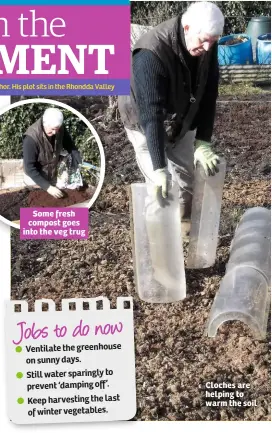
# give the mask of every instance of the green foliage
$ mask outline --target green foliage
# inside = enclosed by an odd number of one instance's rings
[[[44,104],[33,104],[25,105],[12,109],[0,116],[0,157],[12,159],[22,158],[22,139],[23,135],[28,127],[38,119],[44,110]]]
[[[132,23],[137,24],[155,26],[160,23],[177,15],[183,13],[191,2],[183,1],[174,2],[154,1],[145,1],[143,2],[135,1],[130,2],[131,8],[131,19]]]
[[[85,162],[88,162],[96,166],[100,166],[100,154],[98,146],[95,137],[94,137],[89,129],[85,127],[85,131],[82,135],[77,138],[76,144],[78,148],[78,149],[81,153],[82,157]]]
[[[223,13],[225,17],[225,23],[224,34],[236,33],[240,33],[245,32],[248,24],[251,18],[259,16],[271,16],[271,1],[216,1],[215,3],[219,6]]]
[[[245,83],[223,84],[219,86],[219,95],[222,96],[244,96],[244,97],[263,94],[265,93],[265,90],[250,83],[246,82]]]
[[[78,149],[81,153],[83,160],[86,162],[93,163],[91,164],[100,166],[100,154],[98,146],[95,138],[92,134],[89,128],[76,116],[67,110],[62,109],[64,116],[64,123],[68,131],[75,143]]]
[[[45,109],[51,107],[55,107],[55,105],[40,103],[32,103],[13,108],[5,113],[0,118],[0,158],[9,159],[18,159],[22,158],[22,139],[24,134],[28,127],[41,117]],[[79,150],[80,150],[85,161],[96,165],[100,165],[100,155],[98,146],[95,139],[87,141],[88,138],[92,137],[92,133],[83,121],[82,121],[75,115],[68,110],[58,107],[62,111],[64,118],[64,123],[67,129]]]
[[[225,22],[224,35],[232,33],[240,33],[245,32],[248,23],[253,16],[271,16],[271,1],[215,1],[222,11],[225,17]],[[164,21],[184,12],[192,2],[188,1],[167,2],[161,1],[146,1],[142,2],[136,1],[131,1],[131,8],[132,22],[136,24],[149,25],[154,26]]]

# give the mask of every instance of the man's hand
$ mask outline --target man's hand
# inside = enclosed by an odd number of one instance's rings
[[[195,152],[194,153],[194,161],[195,167],[197,162],[199,162],[202,166],[207,176],[212,175],[216,175],[214,174],[218,172],[218,168],[217,165],[220,161],[220,160],[219,156],[214,153],[211,149],[211,143],[206,142],[201,140],[196,140],[195,144],[196,148]]]
[[[72,150],[71,154],[72,160],[72,168],[77,169],[79,164],[83,163],[82,162],[82,158],[80,152],[77,150]]]
[[[48,194],[49,194],[55,198],[62,198],[63,196],[63,195],[62,191],[58,189],[59,188],[53,186],[49,186],[47,190]]]
[[[167,168],[161,168],[163,169],[158,169],[153,172],[153,174],[152,179],[155,184],[157,191],[160,190],[163,198],[167,198],[168,194],[168,190],[169,174]]]
[[[164,207],[168,205],[169,205],[169,200],[172,200],[172,195],[170,198],[169,191],[169,190],[171,186],[171,177],[166,167],[164,168],[155,170],[152,174],[153,188],[154,188],[153,193],[154,197],[157,201],[160,206],[160,207]]]

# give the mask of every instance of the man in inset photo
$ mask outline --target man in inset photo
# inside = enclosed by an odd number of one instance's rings
[[[68,165],[74,170],[78,169],[78,165],[82,163],[82,158],[64,124],[63,123],[63,114],[58,108],[49,108],[44,111],[44,115],[40,118],[26,130],[23,139],[23,157],[25,177],[25,184],[29,186],[36,185],[49,193],[52,196],[56,198],[63,198],[63,193],[59,187],[58,177],[60,176],[60,163],[66,158]]]

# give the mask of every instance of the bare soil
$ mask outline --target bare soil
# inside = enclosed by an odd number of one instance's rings
[[[62,190],[63,194],[63,198],[57,199],[51,196],[45,191],[38,190],[29,192],[31,193],[28,196],[28,207],[64,207],[73,205],[82,202],[90,200],[94,192],[94,188],[80,188],[75,190],[67,189]]]
[[[61,199],[57,199],[51,196],[45,191],[38,189],[29,191],[29,190],[25,188],[18,191],[6,190],[6,192],[0,192],[0,212],[3,217],[11,221],[18,220],[20,219],[20,208],[31,207],[64,207],[71,206],[75,204],[90,200],[94,192],[94,188],[85,188],[74,190],[66,189],[62,191],[64,195]]]
[[[135,347],[136,355],[137,413],[133,420],[270,420],[270,324],[266,341],[256,341],[248,327],[239,322],[229,322],[220,328],[215,339],[204,336],[205,325],[228,260],[229,248],[236,226],[245,209],[259,205],[270,208],[270,106],[266,103],[218,103],[218,108],[213,141],[217,152],[227,159],[228,167],[224,189],[217,254],[217,258],[213,267],[203,270],[186,270],[187,296],[183,302],[161,305],[143,303],[135,292],[130,229],[128,188],[131,183],[143,181],[136,164],[132,147],[127,140],[122,126],[116,118],[106,123],[100,116],[104,113],[103,98],[93,99],[94,111],[87,98],[69,100],[71,104],[89,118],[100,135],[106,153],[106,179],[99,197],[90,212],[91,216],[88,241],[19,241],[19,231],[12,230],[12,299],[27,299],[32,309],[35,299],[50,298],[56,301],[58,309],[63,298],[105,296],[109,298],[113,308],[116,304],[116,297],[130,295],[134,297]],[[257,402],[255,407],[206,407],[204,403],[204,385],[206,381],[250,384],[250,388],[245,393],[244,399]],[[188,245],[183,244],[186,258]]]

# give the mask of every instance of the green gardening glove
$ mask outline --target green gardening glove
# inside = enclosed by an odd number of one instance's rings
[[[156,187],[156,189],[161,189],[161,193],[163,198],[167,198],[168,192],[168,172],[166,168],[161,168],[163,169],[158,169],[153,172],[153,182],[155,183]]]
[[[157,201],[160,206],[160,207],[164,207],[168,205],[170,197],[169,196],[169,190],[171,187],[170,173],[168,171],[166,167],[164,168],[155,170],[152,174],[153,188],[153,195],[154,197]]]
[[[214,175],[219,171],[217,165],[220,161],[220,160],[219,156],[214,153],[211,148],[211,143],[204,141],[200,140],[196,140],[195,142],[194,163],[195,167],[198,161],[202,166],[207,176]]]

